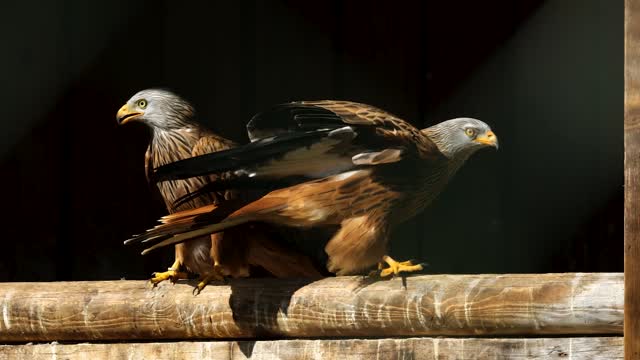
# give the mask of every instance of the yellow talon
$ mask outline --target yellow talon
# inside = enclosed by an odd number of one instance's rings
[[[414,266],[414,265],[411,260],[406,261],[397,263],[402,266]]]
[[[194,290],[194,295],[198,295],[206,286],[210,282],[214,280],[217,281],[224,281],[224,277],[222,271],[222,267],[217,263],[215,263],[213,271],[204,275],[200,277],[200,281],[197,286]]]
[[[168,268],[168,271],[164,272],[155,272],[151,275],[154,276],[148,281],[154,286],[161,282],[169,279],[173,283],[180,279],[188,279],[188,274],[184,272],[180,272],[179,269],[181,264],[177,259],[172,266]]]
[[[423,270],[423,266],[419,264],[415,265],[410,261],[398,262],[386,255],[384,255],[382,260],[387,263],[390,267],[380,270],[380,277],[384,277],[392,275],[398,275],[402,272],[412,272],[419,271]],[[377,268],[382,269],[382,263],[379,263]]]
[[[163,281],[169,280],[173,283],[180,279],[188,279],[188,273],[182,272],[169,268],[169,270],[165,272],[153,272],[153,277],[149,280],[154,286]]]

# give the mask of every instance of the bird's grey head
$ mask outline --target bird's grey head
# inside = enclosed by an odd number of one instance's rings
[[[194,110],[190,103],[170,91],[159,89],[147,89],[139,92],[134,95],[121,107],[116,116],[117,120],[120,125],[133,121],[139,121],[145,123],[153,129],[166,129],[179,128],[187,125],[194,114]]]
[[[477,119],[464,117],[448,120],[422,130],[438,147],[441,152],[450,159],[465,160],[479,149],[490,147],[498,149],[498,139],[489,126],[485,123]]]

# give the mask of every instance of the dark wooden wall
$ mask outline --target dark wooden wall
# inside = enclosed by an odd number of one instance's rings
[[[640,129],[639,124],[640,104],[639,100],[640,90],[640,83],[638,79],[638,74],[640,62],[640,1],[634,0],[626,0],[625,5],[625,52],[624,64],[625,84],[624,111],[625,178],[624,251],[624,346],[625,360],[636,359],[640,357],[640,205],[639,201],[640,187]]]
[[[0,281],[113,279],[122,277],[140,279],[171,264],[172,250],[140,256],[139,249],[121,246],[124,239],[153,225],[164,209],[143,178],[143,153],[149,136],[143,126],[116,127],[115,112],[133,93],[148,87],[165,85],[195,103],[202,121],[226,137],[245,142],[244,123],[256,112],[272,104],[292,100],[329,98],[361,101],[387,109],[422,127],[455,116],[475,116],[491,124],[501,140],[500,152],[477,154],[436,204],[394,234],[392,253],[429,262],[428,272],[497,272],[620,271],[622,267],[622,4],[596,1],[505,1],[457,3],[445,1],[275,1],[229,2],[112,1],[108,2],[14,3],[2,5],[6,19],[0,26],[6,44],[0,64],[2,83],[2,187],[5,191]]]

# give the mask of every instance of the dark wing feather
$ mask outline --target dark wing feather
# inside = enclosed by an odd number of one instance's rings
[[[256,114],[249,122],[246,127],[250,140],[254,141],[261,138],[275,136],[283,133],[335,128],[347,125],[388,126],[396,122],[405,122],[392,114],[378,108],[369,105],[347,101],[322,100],[320,101],[303,101],[276,105],[266,111]]]
[[[196,198],[202,196],[206,193],[217,193],[225,199],[237,198],[240,194],[234,191],[228,186],[223,186],[229,181],[229,176],[226,174],[207,174],[209,179],[203,187],[212,186],[216,188],[209,191],[201,191],[202,187],[200,189],[191,189],[190,193],[176,200],[174,206],[179,206],[183,203],[191,201]],[[237,147],[237,143],[219,136],[211,132],[204,132],[190,151],[193,158],[194,157],[219,152]]]
[[[175,162],[157,168],[154,177],[155,181],[172,180],[217,173],[231,172],[226,181],[208,186],[207,191],[218,190],[222,188],[245,187],[286,186],[306,179],[319,178],[364,165],[375,165],[381,162],[400,161],[401,155],[422,157],[439,152],[436,146],[415,127],[391,114],[372,106],[344,101],[311,101],[278,105],[255,116],[247,126],[250,136],[254,137],[254,142],[229,150],[217,152]],[[352,158],[366,152],[372,155],[367,159],[362,157],[355,164]],[[257,138],[258,135],[273,135],[266,138]]]
[[[302,132],[323,129],[335,129],[346,125],[342,118],[331,110],[313,105],[308,105],[301,102],[293,102],[295,103],[278,104],[267,110],[257,114],[248,122],[246,126],[248,137],[252,142],[263,138],[276,136],[291,132]]]
[[[354,166],[351,160],[351,142],[357,135],[351,127],[332,130],[320,130],[301,133],[287,133],[266,139],[262,139],[234,149],[208,154],[174,162],[158,168],[155,175],[157,181],[168,179],[178,179],[207,174],[211,177],[218,177],[199,189],[192,191],[175,202],[175,207],[207,193],[223,191],[229,189],[266,192],[299,183],[310,179],[330,175],[350,168]]]
[[[315,106],[330,111],[341,118],[344,123],[351,124],[374,126],[379,126],[391,128],[400,128],[404,125],[412,126],[403,120],[391,113],[370,105],[355,102],[347,101],[321,100],[323,101],[303,101],[301,103],[307,106]]]
[[[203,155],[170,163],[156,168],[153,177],[154,182],[180,179],[230,171],[237,171],[247,166],[255,167],[262,163],[276,159],[296,150],[304,148],[310,148],[314,145],[325,141],[338,142],[349,139],[340,138],[343,134],[336,133],[329,130],[319,130],[315,131],[282,134],[275,137],[261,139],[248,144],[231,149]]]
[[[417,152],[420,157],[427,157],[439,152],[436,145],[411,124],[391,113],[371,105],[349,101],[329,100],[322,100],[318,101],[303,101],[277,105],[271,109],[256,115],[247,125],[248,136],[253,141],[265,136],[272,136],[286,132],[307,131],[312,129],[331,128],[347,125],[354,125],[360,128],[375,128],[378,135],[377,139],[371,137],[367,140],[384,140],[387,145],[401,144]],[[377,149],[382,150],[379,145]]]
[[[413,153],[422,158],[429,158],[440,157],[442,155],[435,144],[418,129],[411,124],[391,113],[370,105],[346,101],[309,101],[305,104],[312,104],[316,106],[322,107],[333,112],[341,117],[345,123],[358,125],[375,127],[378,139],[388,144],[401,144],[407,149],[406,154]]]

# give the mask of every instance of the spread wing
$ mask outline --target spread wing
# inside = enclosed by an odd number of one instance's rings
[[[393,115],[371,106],[345,101],[320,101],[281,104],[255,116],[246,127],[252,142],[236,148],[179,161],[156,168],[154,181],[162,181],[231,171],[237,184],[243,183],[256,185],[263,181],[276,179],[288,183],[321,178],[360,167],[398,161],[404,157],[438,156],[437,147],[415,127]]]
[[[273,136],[289,132],[308,131],[326,128],[338,128],[346,125],[379,126],[399,129],[406,125],[410,129],[412,126],[396,116],[390,113],[370,105],[347,101],[321,100],[323,101],[305,101],[282,104],[277,105],[266,111],[255,115],[246,126],[248,135],[252,142],[261,138]]]

